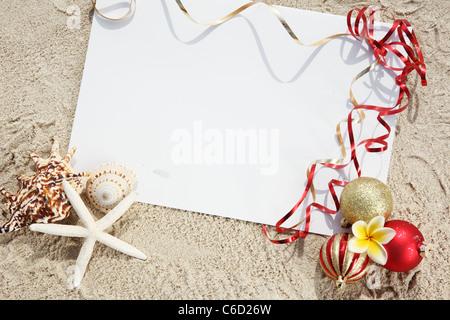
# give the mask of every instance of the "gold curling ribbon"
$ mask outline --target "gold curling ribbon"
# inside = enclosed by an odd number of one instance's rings
[[[307,177],[309,177],[310,170],[313,165],[322,163],[333,164],[339,164],[345,159],[347,155],[340,127],[342,123],[346,123],[348,120],[345,118],[339,122],[336,128],[336,132],[341,152],[342,157],[338,159],[320,159],[312,162],[307,170]],[[368,67],[356,75],[352,81],[350,88],[350,99],[352,103],[355,107],[359,105],[355,98],[353,94],[352,87],[355,82],[364,75],[368,73],[376,67],[381,61],[377,60]],[[357,124],[361,123],[365,118],[365,114],[362,109],[356,109],[359,115],[359,119],[352,119],[352,123],[357,123]],[[313,198],[314,202],[316,198],[315,190],[313,182],[310,188]]]
[[[122,16],[118,18],[111,18],[101,13],[98,9],[96,5],[97,0],[91,0],[94,9],[97,13],[98,15],[104,19],[112,21],[120,21],[125,20],[131,17],[133,14],[135,10],[136,6],[135,0],[130,0],[130,2],[127,13],[126,13]]]
[[[208,26],[214,26],[219,25],[229,20],[245,10],[249,8],[254,5],[259,4],[265,5],[275,14],[279,21],[282,25],[291,38],[300,45],[310,47],[314,47],[319,46],[326,43],[331,40],[343,36],[351,36],[351,34],[347,33],[336,34],[323,39],[319,41],[315,42],[311,44],[305,44],[300,41],[279,11],[271,4],[267,2],[263,1],[251,1],[243,5],[237,9],[222,18],[212,22],[208,23],[201,23],[195,20],[188,12],[180,0],[175,0],[182,12],[193,22],[199,25]]]
[[[341,33],[330,36],[311,44],[305,44],[298,38],[279,11],[270,3],[263,1],[252,1],[247,3],[220,19],[209,23],[201,23],[195,20],[189,13],[184,6],[181,0],[175,0],[182,12],[194,23],[205,26],[217,26],[229,20],[254,5],[259,4],[266,5],[275,15],[286,31],[295,42],[300,45],[310,47],[314,47],[322,45],[333,39],[344,36],[352,36],[348,33]],[[306,176],[309,177],[310,170],[312,165],[321,163],[338,164],[344,160],[347,155],[340,127],[342,123],[348,122],[346,118],[337,124],[336,130],[342,157],[335,159],[320,159],[311,163],[307,170]],[[359,73],[352,81],[351,86],[361,77],[372,70],[380,61],[376,61],[370,66]],[[352,119],[352,123],[361,123],[365,118],[364,112],[360,109],[358,109],[359,119]],[[350,99],[354,106],[358,105],[351,88],[350,89]],[[310,187],[314,202],[316,200],[316,194],[313,182]],[[293,227],[294,228],[303,222],[303,219],[301,222]]]

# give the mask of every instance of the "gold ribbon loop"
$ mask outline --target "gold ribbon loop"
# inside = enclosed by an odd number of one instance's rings
[[[306,44],[302,43],[293,31],[279,11],[276,8],[276,7],[269,3],[264,1],[251,1],[243,5],[237,9],[222,18],[212,22],[208,23],[201,23],[197,21],[191,16],[182,3],[181,0],[175,0],[182,12],[193,22],[200,25],[207,26],[216,26],[221,24],[227,21],[236,16],[247,9],[255,5],[259,4],[267,6],[275,15],[286,31],[294,41],[300,45],[310,47],[314,47],[322,45],[333,39],[343,36],[351,36],[351,33],[345,33],[337,34],[333,35],[311,44]]]
[[[340,125],[349,121],[345,118],[346,119],[341,120],[336,127],[336,133],[340,148],[342,157],[338,159],[321,159],[313,161],[308,168],[306,174],[307,178],[309,176],[312,165],[323,164],[339,164],[345,159],[347,154],[340,127]],[[355,82],[364,75],[368,73],[372,70],[378,65],[380,61],[378,60],[372,64],[356,75],[352,81],[350,88],[350,99],[352,103],[355,107],[359,105],[355,98],[353,94],[352,87]],[[356,109],[359,115],[359,119],[351,119],[352,123],[361,123],[365,118],[365,114],[362,109]],[[316,196],[314,184],[313,182],[310,189],[314,201],[316,200]]]
[[[122,16],[118,18],[112,18],[105,15],[101,13],[98,9],[96,5],[97,0],[91,0],[94,9],[101,18],[112,21],[119,21],[126,20],[132,16],[136,8],[136,0],[130,0],[128,11]]]

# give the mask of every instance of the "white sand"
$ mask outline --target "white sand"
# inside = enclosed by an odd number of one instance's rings
[[[448,95],[450,2],[445,0],[412,1],[379,0],[371,2],[358,2],[357,6],[374,5],[390,9],[398,18],[406,18],[412,23],[423,50],[428,71],[428,87],[421,87],[416,74],[411,74],[408,82],[413,92],[411,105],[399,118],[388,183],[395,202],[392,218],[406,220],[418,226],[429,245],[428,257],[414,270],[404,273],[396,273],[380,268],[380,289],[368,289],[365,280],[338,292],[332,282],[324,276],[318,264],[318,252],[326,237],[311,234],[306,239],[287,245],[273,245],[262,233],[261,225],[236,220],[136,203],[112,228],[111,233],[145,252],[149,258],[145,262],[128,257],[100,244],[96,246],[81,287],[75,291],[67,287],[82,241],[74,238],[64,238],[31,232],[27,229],[0,236],[0,299],[449,299],[449,212],[448,208],[449,174],[448,149],[449,120]],[[67,148],[80,85],[89,36],[92,8],[90,0],[40,0],[14,1],[0,0],[0,107],[0,185],[13,192],[19,188],[15,178],[19,173],[32,175],[35,169],[28,155],[32,150],[45,157],[49,154],[54,135],[61,142],[62,152]],[[279,0],[272,3],[343,15],[356,6],[351,0],[307,1]],[[81,29],[71,30],[67,26],[67,7],[74,3],[81,8]],[[72,214],[67,223],[77,223],[77,216]],[[0,224],[6,222],[6,217],[1,217]]]

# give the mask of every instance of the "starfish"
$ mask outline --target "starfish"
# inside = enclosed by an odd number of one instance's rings
[[[73,208],[76,212],[84,226],[53,224],[43,224],[37,223],[30,225],[30,230],[55,235],[71,237],[84,237],[85,239],[76,262],[73,285],[76,289],[80,284],[83,277],[92,254],[95,243],[98,241],[120,252],[142,260],[146,260],[146,255],[142,252],[125,242],[103,231],[112,225],[124,214],[137,198],[137,194],[132,192],[107,214],[99,220],[95,221],[90,212],[79,195],[65,179],[62,183],[63,188]]]

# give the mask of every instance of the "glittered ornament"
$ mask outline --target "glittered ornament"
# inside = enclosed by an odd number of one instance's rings
[[[384,183],[374,178],[368,177],[361,177],[349,182],[344,188],[340,197],[340,209],[344,217],[341,222],[343,227],[348,227],[357,221],[361,220],[369,223],[371,219],[377,216],[384,216],[386,220],[390,217],[393,207],[393,200],[390,191]]]
[[[396,272],[406,272],[416,267],[422,260],[424,256],[425,250],[424,238],[421,232],[412,224],[406,221],[397,220],[386,221],[385,227],[393,228],[396,232],[395,237],[388,243],[384,245],[388,255],[387,263],[383,266],[387,269]]]
[[[352,236],[352,234],[344,233],[337,233],[331,237],[328,241],[323,244],[319,256],[319,261],[323,271],[330,278],[336,281],[336,284],[339,289],[343,287],[346,283],[353,283],[363,278],[367,272],[367,267],[370,259],[365,252],[360,254],[351,252],[348,248],[348,241]]]

